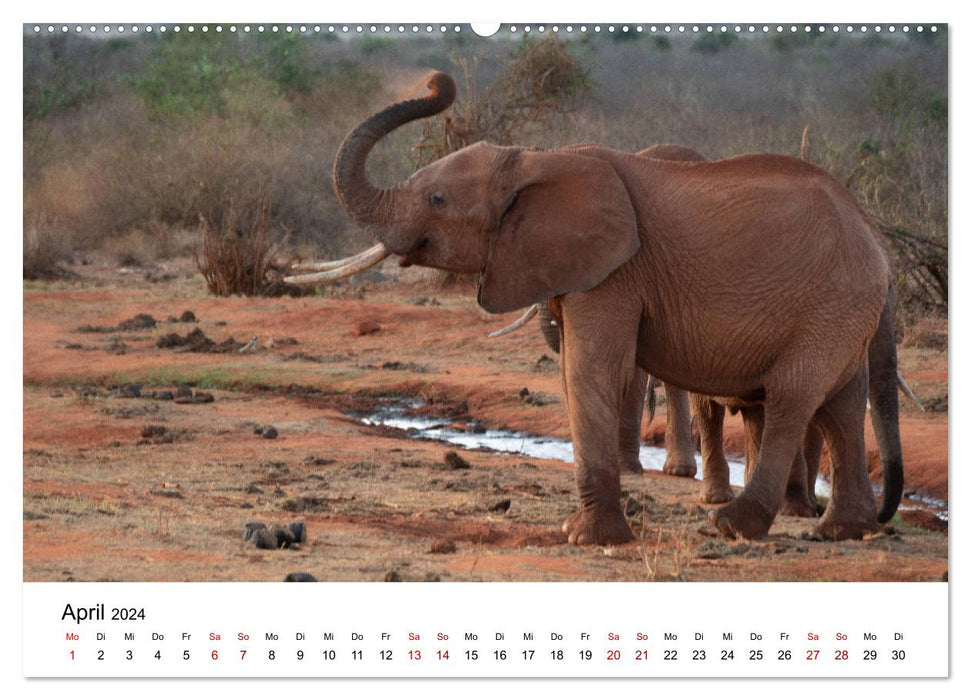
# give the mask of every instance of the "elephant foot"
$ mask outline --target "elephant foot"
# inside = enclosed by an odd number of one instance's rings
[[[697,473],[697,464],[693,458],[687,459],[675,457],[674,455],[669,455],[666,460],[663,466],[663,472],[670,475],[690,478],[694,478]]]
[[[703,482],[699,500],[703,503],[715,504],[731,502],[735,497],[733,492],[730,486],[721,484],[712,484]]]
[[[622,472],[643,475],[644,468],[637,457],[629,460],[625,460],[621,462],[621,468]]]
[[[749,498],[743,493],[731,502],[714,511],[709,511],[709,518],[716,526],[721,533],[734,538],[753,539],[760,539],[766,536],[774,519],[774,513],[768,511],[760,504]]]
[[[819,515],[817,506],[811,502],[805,494],[795,496],[791,496],[787,495],[780,510],[780,514],[797,517],[808,518],[815,518]]]
[[[869,517],[835,516],[832,512],[827,511],[812,531],[828,540],[862,539],[865,535],[880,531],[881,526],[876,519],[875,513]]]
[[[605,507],[581,508],[565,520],[562,527],[563,532],[568,533],[568,543],[576,545],[607,545],[620,544],[631,541],[635,538],[619,506],[613,507]]]

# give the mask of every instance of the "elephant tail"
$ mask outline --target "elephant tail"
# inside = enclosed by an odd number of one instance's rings
[[[650,426],[655,416],[657,400],[656,393],[656,388],[661,382],[651,374],[648,379],[645,401],[647,409],[647,426]]]
[[[876,332],[870,344],[868,354],[869,382],[868,390],[873,428],[880,449],[883,477],[883,491],[881,508],[877,520],[882,523],[889,521],[897,510],[903,493],[903,462],[899,428],[898,379],[895,335],[893,323],[896,292],[891,288]]]

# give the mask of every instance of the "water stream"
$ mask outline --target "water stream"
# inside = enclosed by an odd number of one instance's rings
[[[361,422],[368,425],[378,425],[405,431],[411,438],[441,441],[468,449],[485,449],[543,459],[555,459],[569,464],[573,464],[573,449],[570,441],[512,431],[486,429],[473,421],[467,424],[466,430],[455,427],[451,421],[440,418],[410,414],[410,411],[421,406],[419,402],[407,399],[395,399],[387,402],[373,413],[355,415]],[[900,506],[900,510],[921,508],[932,511],[940,519],[948,521],[948,505],[945,501],[917,495],[909,495]],[[665,449],[658,447],[641,445],[640,460],[644,469],[661,471],[666,457]],[[728,459],[731,486],[744,487],[744,462]],[[830,495],[830,484],[821,474],[816,480],[816,495],[826,497]],[[700,455],[694,455],[698,468],[696,479],[701,480],[702,471]],[[880,489],[875,486],[875,492],[879,501]]]
[[[413,438],[441,441],[468,449],[485,449],[543,459],[553,459],[572,464],[574,456],[571,441],[511,431],[486,429],[473,422],[468,423],[469,430],[456,429],[451,422],[438,418],[408,414],[409,410],[417,408],[419,404],[407,401],[397,401],[383,406],[374,413],[356,416],[363,424],[384,426],[405,431]],[[665,449],[658,447],[642,445],[640,451],[640,461],[644,469],[662,471],[666,457]],[[728,459],[731,486],[744,486],[744,462]],[[829,497],[830,483],[821,477],[816,481],[816,494]],[[702,472],[700,455],[694,455],[698,467],[696,479],[700,480]]]

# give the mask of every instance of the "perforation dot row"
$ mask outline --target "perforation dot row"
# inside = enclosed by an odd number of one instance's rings
[[[131,34],[159,32],[217,33],[265,33],[336,34],[393,33],[402,34],[459,33],[465,30],[459,25],[282,25],[170,25],[107,25],[33,25],[34,33],[106,33]],[[726,25],[596,25],[511,25],[507,28],[510,33],[552,32],[581,33],[746,33],[753,34],[813,32],[853,33],[882,32],[939,32],[936,25]]]

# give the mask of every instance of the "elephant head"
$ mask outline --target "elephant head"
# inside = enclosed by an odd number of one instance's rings
[[[511,311],[554,296],[595,287],[636,252],[640,244],[633,205],[626,188],[612,167],[603,161],[572,152],[552,152],[476,143],[422,168],[405,181],[385,190],[370,183],[365,168],[368,153],[383,136],[408,122],[438,114],[455,100],[455,82],[445,73],[435,73],[427,80],[428,96],[398,103],[366,119],[345,138],[334,161],[334,186],[342,206],[356,223],[366,227],[380,242],[365,256],[354,256],[374,264],[390,254],[399,255],[401,266],[420,265],[454,272],[479,274],[478,302],[486,310],[495,313]],[[306,275],[289,278],[296,282],[319,280],[323,275]],[[324,272],[332,279],[340,273]]]

